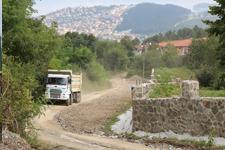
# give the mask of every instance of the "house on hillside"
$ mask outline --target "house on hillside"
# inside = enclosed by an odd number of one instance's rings
[[[190,47],[192,43],[192,39],[185,39],[183,40],[178,40],[174,41],[162,42],[158,44],[160,49],[162,49],[162,50],[166,47],[170,45],[171,45],[177,48],[177,51],[178,55],[184,55],[188,54],[188,53],[190,49]]]

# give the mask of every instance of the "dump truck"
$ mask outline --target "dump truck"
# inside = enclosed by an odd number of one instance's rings
[[[65,101],[67,106],[72,104],[73,103],[79,103],[81,100],[81,94],[82,78],[82,74],[73,74],[72,70],[48,70],[46,82],[46,90],[45,95],[48,100],[55,101]]]

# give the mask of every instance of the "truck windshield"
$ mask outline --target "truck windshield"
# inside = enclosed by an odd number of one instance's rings
[[[67,79],[65,78],[53,78],[51,77],[47,79],[47,84],[58,85],[67,85]]]

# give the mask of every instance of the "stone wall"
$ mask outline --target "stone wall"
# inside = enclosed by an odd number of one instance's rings
[[[216,130],[216,136],[225,138],[225,98],[200,98],[198,95],[198,83],[186,81],[182,84],[183,90],[181,98],[167,98],[151,99],[133,100],[133,131],[142,131],[154,133],[165,132],[170,130],[178,134],[188,133],[194,136],[201,136],[208,135],[213,131],[211,130]]]

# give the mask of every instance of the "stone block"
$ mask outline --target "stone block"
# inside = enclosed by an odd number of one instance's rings
[[[199,92],[199,82],[197,81],[190,80],[186,80],[182,82],[182,98],[187,99],[185,100],[189,100],[200,99]]]

